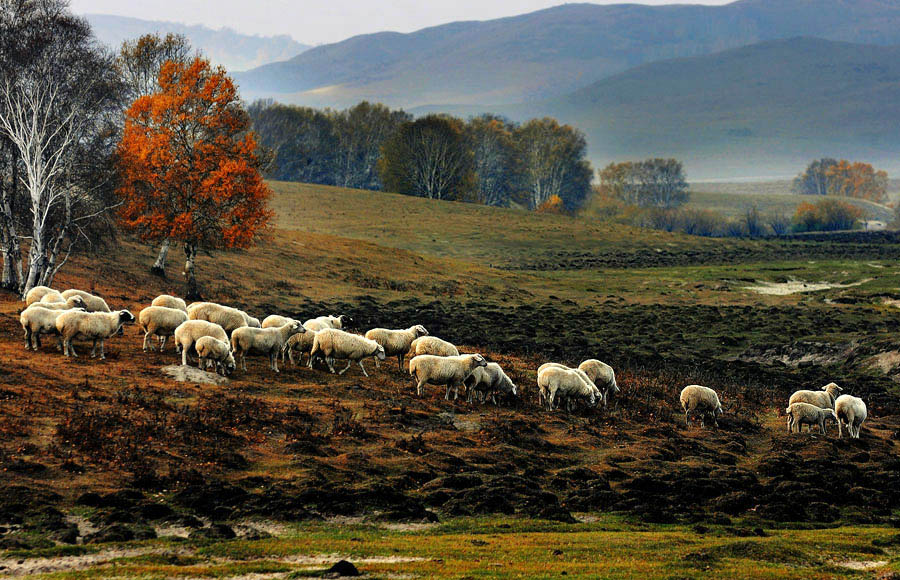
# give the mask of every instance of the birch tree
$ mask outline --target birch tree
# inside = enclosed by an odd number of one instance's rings
[[[586,158],[586,139],[582,133],[568,125],[560,125],[554,118],[532,119],[515,132],[518,153],[524,168],[523,177],[527,204],[532,209],[536,209],[553,196],[558,196],[563,202],[567,210],[573,211],[583,206],[591,191],[592,168]]]
[[[516,129],[512,123],[501,117],[487,114],[470,119],[466,127],[466,133],[474,154],[478,198],[483,204],[495,206],[507,206],[520,188],[522,176],[522,163],[516,152],[513,135]]]

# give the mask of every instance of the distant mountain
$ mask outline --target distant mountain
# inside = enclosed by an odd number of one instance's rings
[[[482,22],[458,22],[404,34],[388,32],[353,37],[342,42],[317,47],[288,60],[263,66],[238,76],[245,98],[268,96],[284,101],[319,106],[347,106],[365,98],[403,107],[450,104],[472,104],[487,105],[538,100],[566,93],[642,64],[672,58],[697,56],[769,40],[805,36],[881,45],[900,43],[900,0],[744,0],[723,6],[681,5],[646,6],[635,4],[610,5],[568,4],[524,15]]]
[[[267,37],[241,34],[229,29],[214,30],[203,26],[192,26],[170,22],[144,20],[119,16],[99,14],[88,14],[84,16],[90,23],[98,39],[109,47],[118,48],[124,40],[135,38],[148,33],[178,33],[183,34],[214,63],[221,65],[232,72],[246,70],[266,64],[291,58],[310,48],[285,35]]]
[[[873,46],[806,38],[761,43],[704,56],[664,61],[644,65],[593,84],[562,98],[493,109],[520,120],[549,114],[586,131],[594,163],[598,165],[614,160],[652,156],[674,156],[686,160],[691,178],[785,176],[796,174],[805,162],[825,155],[873,161],[893,172],[900,170],[900,46]],[[465,115],[479,110],[458,108],[447,111]]]

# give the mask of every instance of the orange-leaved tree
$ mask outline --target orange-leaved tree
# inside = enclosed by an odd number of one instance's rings
[[[244,248],[250,246],[265,228],[272,215],[267,203],[272,194],[261,177],[255,137],[249,130],[250,121],[232,81],[221,68],[214,68],[204,59],[198,58],[186,63],[168,62],[161,68],[158,92],[137,99],[126,113],[125,127],[118,151],[121,184],[118,192],[123,202],[120,217],[125,228],[135,232],[143,241],[157,243],[167,239],[183,243],[186,259],[185,271],[188,299],[200,298],[193,266],[198,249]]]

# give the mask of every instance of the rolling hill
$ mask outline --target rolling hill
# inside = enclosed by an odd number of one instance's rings
[[[192,26],[172,22],[154,21],[104,14],[85,14],[96,35],[101,42],[115,49],[119,47],[123,41],[150,33],[173,33],[184,34],[195,48],[199,49],[215,63],[234,71],[244,70],[260,66],[264,64],[291,58],[310,48],[285,35],[267,37],[241,34],[229,29],[214,30],[203,26]]]
[[[900,3],[895,0],[745,0],[722,6],[672,5],[665,6],[568,4],[520,16],[480,22],[457,22],[405,34],[387,32],[353,37],[342,42],[314,48],[287,61],[268,64],[238,76],[245,98],[274,97],[282,101],[319,106],[345,106],[367,99],[405,107],[460,104],[489,105],[538,100],[564,94],[641,64],[667,59],[702,55],[764,41],[800,36],[814,36],[834,40],[886,45],[900,42]]]

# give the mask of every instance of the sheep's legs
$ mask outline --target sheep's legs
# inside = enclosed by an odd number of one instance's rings
[[[184,347],[186,346],[182,345],[182,352],[181,350],[182,358],[182,366],[188,366],[187,353],[189,347]]]
[[[70,356],[71,355],[73,357],[78,358],[78,356],[74,348],[74,345],[71,338],[66,341],[66,343],[67,351],[66,356]]]
[[[167,342],[168,336],[164,335],[165,336],[159,337],[160,339],[159,352],[164,352]]]
[[[150,337],[150,332],[145,330],[145,334],[143,342],[142,349],[145,352],[149,351],[147,350],[152,350],[150,346],[148,344]]]
[[[329,369],[332,374],[336,374],[336,372],[334,368],[334,357],[330,356],[326,356],[325,359],[327,365]]]
[[[100,342],[100,360],[105,360],[105,340],[101,339]]]
[[[421,397],[423,394],[424,389],[425,381],[418,381],[417,386],[417,396]]]
[[[363,374],[367,377],[369,377],[365,368],[362,360],[360,360],[359,359],[358,364],[362,370]]]
[[[278,356],[277,352],[273,352],[269,354],[270,362],[270,369],[274,371],[275,373],[279,373],[280,372],[277,367],[277,360]]]
[[[398,369],[402,371],[403,369],[403,362],[404,356],[403,354],[399,354],[398,357]]]

